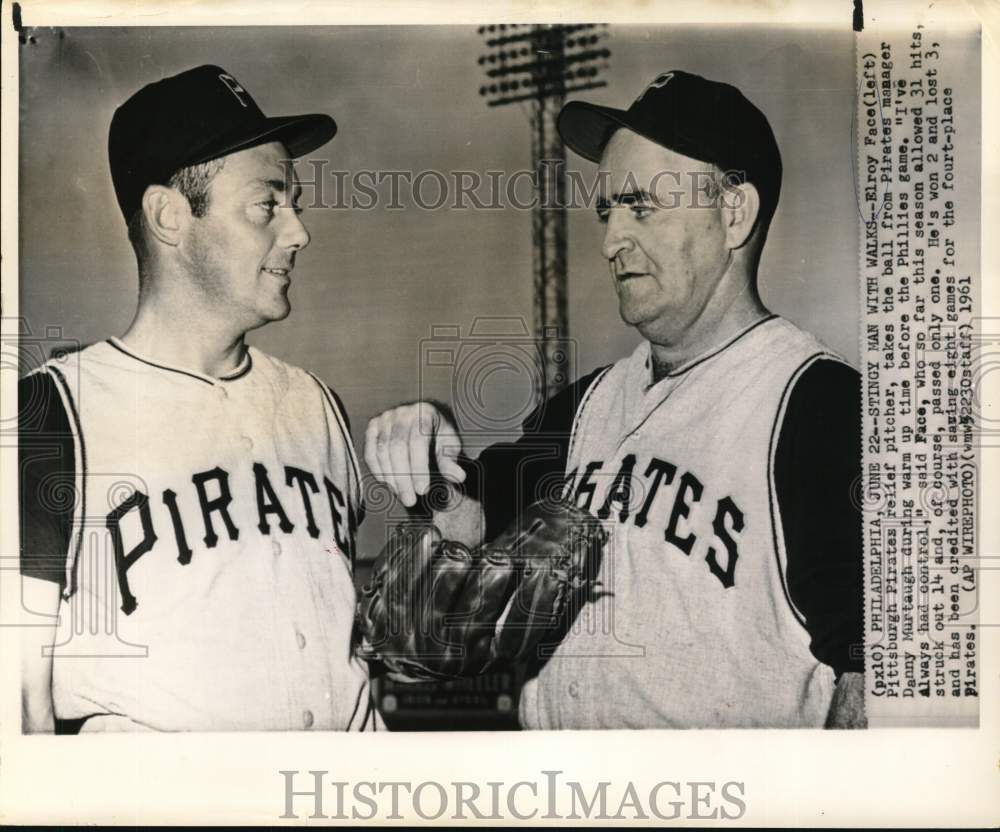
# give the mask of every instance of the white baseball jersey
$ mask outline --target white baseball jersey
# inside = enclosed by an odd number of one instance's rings
[[[577,504],[605,520],[611,536],[603,554],[597,596],[584,606],[572,629],[537,675],[524,686],[520,709],[521,723],[530,728],[564,728],[821,726],[830,708],[835,672],[810,652],[810,638],[786,588],[784,534],[774,495],[774,453],[784,407],[795,380],[816,360],[834,357],[818,341],[781,318],[770,317],[750,327],[724,345],[653,384],[648,342],[593,381],[577,411],[568,452],[567,485]]]
[[[331,391],[311,375],[250,347],[237,371],[221,379],[147,360],[113,338],[46,365],[69,423],[76,493],[66,558],[60,626],[52,669],[55,712],[61,720],[89,717],[82,730],[207,730],[374,729],[378,717],[371,704],[367,666],[351,653],[355,599],[351,563],[361,503],[359,470],[345,420]]]

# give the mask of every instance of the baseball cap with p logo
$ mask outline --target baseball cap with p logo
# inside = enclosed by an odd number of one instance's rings
[[[598,163],[614,131],[624,127],[655,143],[688,157],[713,164],[724,173],[738,175],[755,186],[761,198],[761,218],[768,221],[777,206],[782,176],[782,165],[779,148],[766,116],[735,87],[680,70],[670,70],[653,80],[626,111],[579,101],[568,102],[559,113],[557,128],[565,143],[581,156]]]
[[[180,168],[205,162],[270,141],[282,141],[293,159],[318,148],[334,136],[337,129],[334,119],[325,113],[278,117],[266,117],[247,90],[230,73],[218,66],[203,65],[147,85],[134,94],[115,111],[109,131],[109,159],[116,197],[127,222],[139,208],[144,192],[150,184],[165,184]]]

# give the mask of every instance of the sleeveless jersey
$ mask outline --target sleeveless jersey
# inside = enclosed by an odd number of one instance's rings
[[[568,452],[567,488],[577,503],[605,521],[610,534],[599,571],[599,586],[554,654],[524,687],[520,708],[522,725],[531,728],[720,727],[822,726],[835,688],[833,670],[810,653],[808,634],[786,588],[784,538],[774,493],[774,455],[787,397],[797,378],[817,359],[835,357],[813,337],[773,315],[750,327],[719,348],[652,384],[649,342],[644,342],[631,356],[613,365],[591,384],[577,412]]]
[[[345,420],[331,391],[309,374],[250,347],[238,371],[219,379],[148,361],[114,338],[48,364],[39,371],[53,378],[72,427],[76,481],[73,517],[53,665],[53,693],[56,715],[63,719],[90,717],[82,730],[202,730],[373,729],[375,724],[366,665],[351,654],[354,604],[352,557],[361,499],[359,470]]]

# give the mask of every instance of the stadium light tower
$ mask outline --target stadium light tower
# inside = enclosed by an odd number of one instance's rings
[[[534,327],[540,350],[543,371],[536,380],[536,401],[540,402],[568,383],[570,368],[565,342],[568,336],[567,303],[567,233],[565,151],[554,124],[567,94],[607,86],[598,76],[607,68],[610,50],[600,44],[607,38],[607,24],[549,25],[496,24],[478,27],[490,50],[477,59],[488,79],[478,90],[491,107],[523,102],[531,106],[532,165],[537,177],[538,194],[533,213]]]

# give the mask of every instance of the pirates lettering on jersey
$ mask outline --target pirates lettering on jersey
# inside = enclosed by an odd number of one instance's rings
[[[178,564],[189,565],[198,555],[188,540],[200,540],[208,551],[224,540],[237,541],[243,533],[254,534],[254,527],[239,529],[232,516],[251,516],[253,512],[231,510],[234,500],[230,472],[217,467],[193,474],[188,496],[196,501],[198,515],[184,517],[178,492],[168,488],[162,491],[162,503],[166,508],[170,524],[161,523],[158,531],[149,495],[137,490],[107,514],[105,524],[111,536],[123,612],[129,616],[139,605],[129,586],[128,573],[142,557],[149,555],[159,539],[173,537]],[[285,464],[283,479],[278,479],[280,490],[276,487],[266,466],[256,461],[238,492],[241,500],[252,492],[256,498],[256,530],[261,536],[291,535],[300,524],[313,540],[324,534],[335,542],[337,549],[353,562],[356,534],[360,518],[339,489],[327,476],[322,476],[327,512],[315,510],[311,496],[320,494],[320,486],[314,473]],[[138,521],[138,539],[126,541],[122,521],[134,514]]]
[[[676,465],[654,456],[638,466],[636,454],[630,453],[622,458],[616,472],[605,468],[605,460],[592,460],[567,474],[564,494],[571,495],[577,506],[594,513],[601,520],[613,519],[622,524],[630,522],[639,529],[653,523],[663,527],[663,541],[689,558],[696,549],[701,552],[710,571],[727,589],[735,586],[739,536],[745,525],[744,513],[729,495],[716,500],[711,528],[700,528],[691,523],[693,510],[703,502],[706,486],[691,472],[678,470]]]

